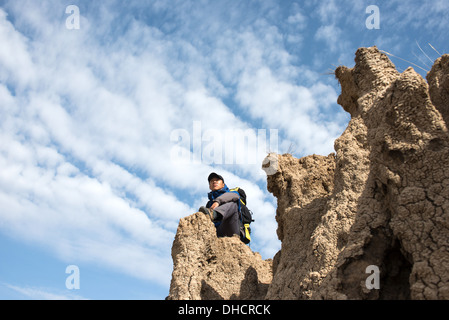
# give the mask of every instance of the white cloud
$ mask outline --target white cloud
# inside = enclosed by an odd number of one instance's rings
[[[13,25],[8,21],[6,12],[0,9],[0,41],[2,44],[2,48],[0,51],[0,67],[4,70],[0,75],[0,79],[2,82],[9,81],[13,83],[19,89],[26,85],[33,80],[35,71],[29,54],[27,50],[28,48],[28,41],[23,35],[16,31]]]
[[[317,11],[320,19],[323,24],[332,24],[336,22],[342,14],[342,12],[341,8],[337,5],[335,0],[329,0],[325,1],[319,1]]]
[[[322,123],[322,119],[313,119],[314,115],[319,113],[320,107],[326,108],[336,96],[335,91],[329,86],[319,83],[310,88],[294,85],[290,83],[278,80],[269,69],[265,68],[260,70],[255,74],[245,74],[242,78],[239,88],[239,95],[240,103],[245,106],[254,118],[262,118],[273,128],[277,128],[285,133],[289,139],[297,144],[301,153],[314,153],[321,152],[328,153],[332,150],[333,142],[338,131],[331,131]],[[328,91],[327,95],[321,95],[324,88]]]
[[[338,48],[338,44],[341,40],[341,33],[342,33],[341,29],[337,27],[334,25],[324,25],[326,26],[322,26],[317,30],[316,35],[316,39],[325,41],[326,45],[326,49],[328,49],[332,52],[336,52]]]
[[[295,26],[295,28],[300,29],[298,30],[304,29],[307,23],[307,19],[308,20],[306,16],[300,12],[296,12],[298,13],[291,15],[287,18],[287,22]]]
[[[69,294],[62,292],[56,292],[52,289],[45,288],[29,287],[24,287],[8,284],[2,284],[7,288],[23,295],[25,299],[34,300],[88,300],[81,296],[74,294]]]
[[[425,2],[414,0],[405,2],[395,0],[383,5],[379,6],[383,23],[390,25],[394,25],[397,28],[401,29],[405,28],[410,29],[420,29],[424,28],[437,35],[442,35],[441,32],[447,28],[449,24],[445,18],[449,11],[449,6],[448,1],[440,0],[429,2]]]

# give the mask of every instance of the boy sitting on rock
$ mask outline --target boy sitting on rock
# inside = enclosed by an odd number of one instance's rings
[[[239,235],[239,221],[238,202],[240,198],[238,193],[231,192],[224,182],[223,177],[214,172],[208,176],[209,187],[211,191],[208,195],[209,200],[206,207],[202,206],[199,211],[209,215],[211,219],[214,223],[217,229],[217,237],[230,237],[235,234]]]

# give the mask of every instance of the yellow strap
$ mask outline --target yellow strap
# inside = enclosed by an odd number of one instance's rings
[[[249,231],[249,224],[246,224],[244,225],[245,229],[245,236],[250,242],[251,240],[251,239]]]
[[[240,187],[235,187],[237,188],[230,189],[230,191],[234,191],[238,192],[239,188]],[[241,199],[240,198],[240,202],[244,205],[246,205],[244,201]]]

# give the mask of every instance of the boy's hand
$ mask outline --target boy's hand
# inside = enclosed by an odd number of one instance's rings
[[[210,209],[214,210],[215,208],[219,206],[218,202],[213,202],[213,203],[210,207]]]

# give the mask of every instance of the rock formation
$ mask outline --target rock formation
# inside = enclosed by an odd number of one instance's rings
[[[267,176],[268,190],[277,198],[278,206],[276,216],[278,236],[282,243],[281,249],[271,261],[264,261],[236,238],[216,238],[211,224],[198,214],[181,220],[172,251],[174,266],[170,297],[174,299],[227,298],[304,299],[449,299],[449,135],[447,127],[449,112],[449,54],[438,59],[427,76],[427,82],[411,68],[400,74],[386,55],[374,47],[357,50],[354,68],[339,67],[335,72],[343,90],[337,102],[352,116],[348,126],[340,138],[335,141],[335,153],[326,157],[314,155],[298,159],[288,155],[277,155],[277,172]],[[368,282],[377,277],[380,281],[378,289],[370,287]]]
[[[250,248],[241,242],[237,236],[230,238],[217,238],[215,226],[204,213],[196,213],[180,220],[176,236],[172,248],[172,255],[174,266],[168,299],[173,300],[187,300],[256,299],[264,299],[269,285],[272,279],[272,259],[264,261],[260,254],[252,252]]]

